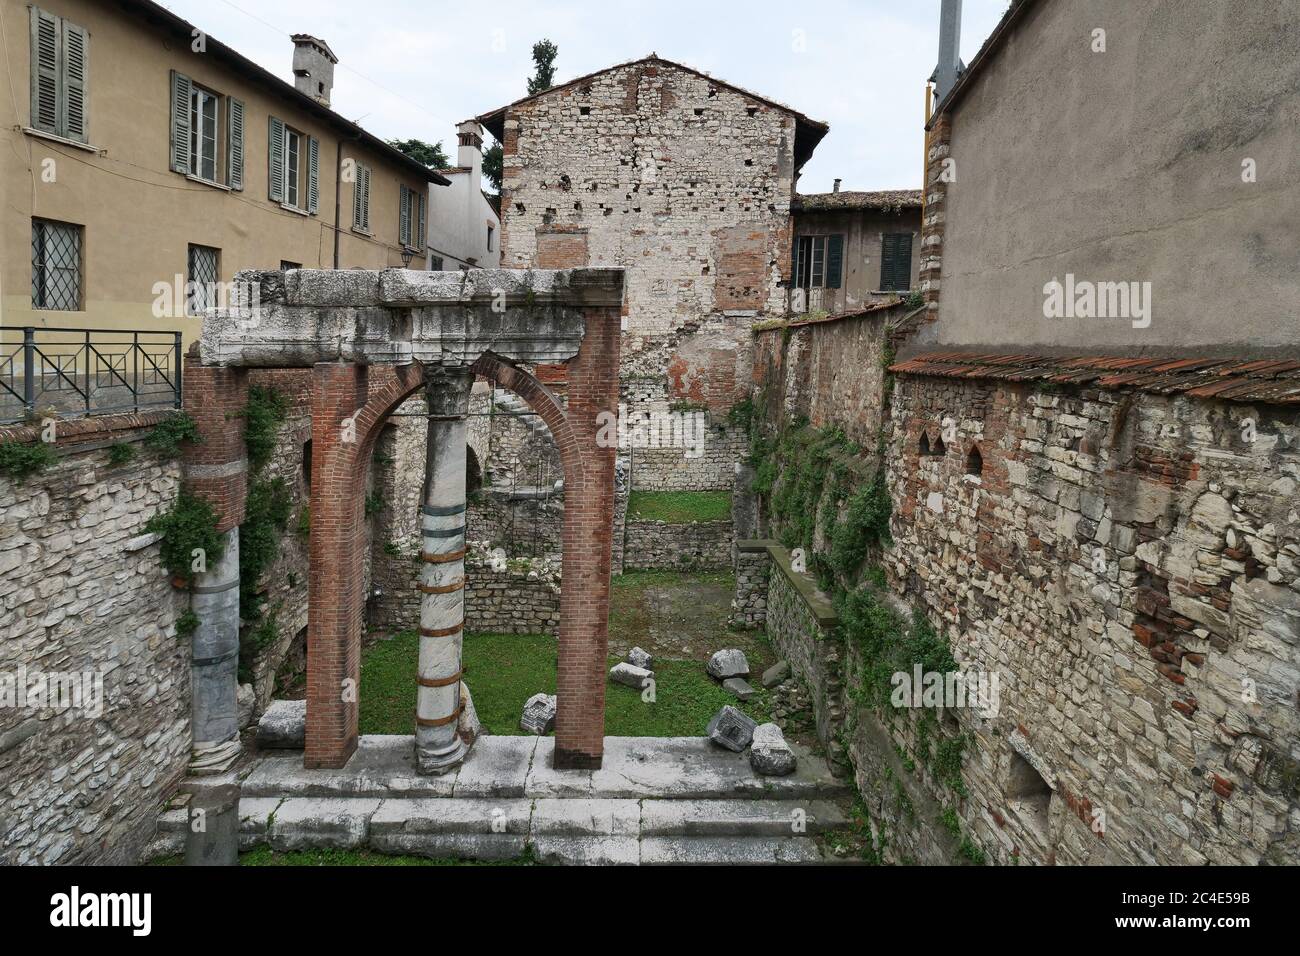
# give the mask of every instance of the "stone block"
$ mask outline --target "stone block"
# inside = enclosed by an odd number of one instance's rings
[[[706,734],[712,743],[738,753],[743,751],[750,745],[754,730],[757,726],[755,722],[733,706],[726,705],[717,712],[710,722],[706,730]]]
[[[750,755],[750,762],[755,772],[765,776],[784,776],[794,772],[796,768],[796,759],[794,753],[786,742],[779,726],[770,722],[757,726],[753,731]]]
[[[644,689],[654,676],[652,671],[625,662],[621,662],[613,667],[610,672],[610,680],[639,690]]]
[[[756,690],[747,682],[743,678],[737,677],[733,677],[723,681],[722,686],[742,702],[750,700],[756,694]]]
[[[529,698],[524,706],[520,724],[521,728],[529,733],[543,735],[553,732],[556,715],[557,701],[556,696],[543,693],[538,693]]]
[[[303,749],[305,740],[306,700],[293,700],[291,701],[273,701],[259,720],[257,732],[257,741],[259,749]]]
[[[718,651],[712,655],[706,666],[707,673],[716,679],[721,680],[732,677],[747,677],[750,672],[748,662],[742,650],[732,648]]]

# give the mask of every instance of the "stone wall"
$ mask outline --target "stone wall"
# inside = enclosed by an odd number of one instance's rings
[[[173,504],[179,488],[179,464],[173,460],[161,461],[139,443],[148,430],[125,416],[61,425],[58,463],[20,484],[0,476],[0,690],[12,691],[24,669],[29,685],[41,674],[83,675],[102,682],[102,710],[4,705],[0,711],[0,861],[5,864],[131,863],[151,837],[159,804],[186,769],[190,750],[189,643],[175,634],[175,621],[187,603],[159,562],[159,543],[143,529],[149,518]],[[136,451],[132,461],[110,465],[108,444],[124,443]],[[4,429],[3,439],[32,440],[39,429]],[[89,444],[71,444],[78,431],[100,429]]]
[[[751,323],[785,311],[784,281],[790,268],[796,137],[815,135],[796,114],[677,65],[653,58],[618,66],[511,106],[503,115],[502,264],[505,268],[605,266],[626,267],[621,378],[654,382],[668,401],[706,408],[714,424],[749,390]],[[735,456],[724,441],[703,460],[689,460],[653,449],[629,449],[635,489],[702,490],[729,487]]]
[[[731,567],[732,535],[732,521],[727,519],[678,524],[652,520],[628,518],[625,528],[623,567],[628,570],[671,569],[721,569]]]
[[[735,592],[732,603],[729,624],[745,628],[765,628],[766,622],[771,560],[765,548],[751,549],[753,542],[737,541],[734,564],[735,576]]]
[[[665,491],[731,490],[736,464],[747,452],[747,436],[743,428],[728,421],[729,405],[716,412],[703,403],[672,400],[670,389],[662,378],[626,378],[621,382],[620,399],[625,423],[620,452],[628,461],[633,490]]]
[[[506,570],[496,571],[485,561],[467,562],[465,596],[466,630],[473,633],[529,634],[556,634],[559,626],[560,574],[558,565],[552,562],[512,560]]]
[[[921,601],[950,638],[958,661],[1001,674],[1001,713],[989,722],[961,716],[976,755],[963,772],[971,797],[961,808],[962,821],[995,860],[1171,864],[1293,862],[1300,860],[1296,771],[1299,766],[1300,522],[1295,509],[1300,460],[1300,414],[1276,408],[1103,391],[1058,394],[1029,387],[903,378],[894,393],[889,479],[896,510],[887,562],[891,582]],[[1051,789],[1047,812],[1032,814],[1007,795],[1027,763]]]

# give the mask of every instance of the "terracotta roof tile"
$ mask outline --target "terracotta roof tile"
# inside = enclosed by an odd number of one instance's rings
[[[1019,353],[982,354],[956,351],[937,351],[918,355],[890,366],[890,371],[900,374],[947,378],[984,379],[1019,382],[1036,381],[1107,388],[1129,388],[1161,394],[1182,394],[1243,402],[1264,402],[1274,404],[1300,404],[1300,361],[1289,359],[1214,358],[1141,358],[1101,355],[1050,357]]]

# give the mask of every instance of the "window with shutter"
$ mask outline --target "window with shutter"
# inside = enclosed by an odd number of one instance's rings
[[[59,18],[40,9],[31,7],[31,127],[59,136],[59,91],[60,29]]]
[[[269,120],[268,163],[269,184],[268,189],[269,197],[272,201],[285,202],[285,123],[272,115]]]
[[[842,284],[842,273],[844,237],[840,235],[830,235],[826,241],[827,248],[826,255],[826,275],[825,288],[839,289]]]
[[[190,126],[192,85],[190,79],[185,75],[173,70],[171,74],[172,96],[171,124],[172,170],[184,174],[189,174],[191,166],[191,133]]]
[[[905,291],[911,288],[911,268],[912,234],[883,234],[882,239],[881,276],[881,291]]]
[[[309,137],[307,141],[308,145],[308,153],[307,174],[308,178],[307,193],[307,211],[311,214],[317,214],[319,203],[319,141],[313,137]]]
[[[358,163],[355,167],[355,174],[353,202],[353,228],[360,232],[369,232],[370,168]]]
[[[417,193],[418,199],[418,210],[417,231],[414,244],[417,249],[421,250],[425,249],[427,242],[427,205],[428,195],[426,191]]]
[[[232,190],[241,191],[244,186],[244,121],[245,107],[242,101],[228,97],[228,132],[227,183]]]
[[[371,206],[371,169],[367,166],[364,170],[362,217],[362,228],[368,233],[371,228],[370,212]]]
[[[63,25],[63,59],[61,75],[64,92],[60,135],[75,141],[85,143],[87,138],[88,34],[85,29],[64,20]]]
[[[410,245],[410,190],[402,183],[399,187],[399,243],[404,247]]]

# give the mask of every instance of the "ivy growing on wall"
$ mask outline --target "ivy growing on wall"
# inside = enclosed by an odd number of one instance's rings
[[[279,392],[272,388],[253,386],[249,390],[248,402],[244,412],[244,437],[251,472],[259,472],[269,461],[274,451],[277,432],[287,417],[287,402]]]
[[[187,414],[181,413],[167,418],[154,427],[144,440],[144,444],[162,458],[174,458],[179,456],[182,442],[197,444],[202,442],[197,425]]]
[[[217,530],[217,515],[210,503],[183,490],[169,509],[154,516],[145,525],[146,532],[161,535],[160,560],[172,575],[189,582],[193,573],[194,551],[201,549],[207,567],[212,568],[224,554],[224,538]]]
[[[10,441],[0,443],[0,472],[16,483],[22,484],[27,478],[48,468],[58,459],[46,442],[24,443]]]

